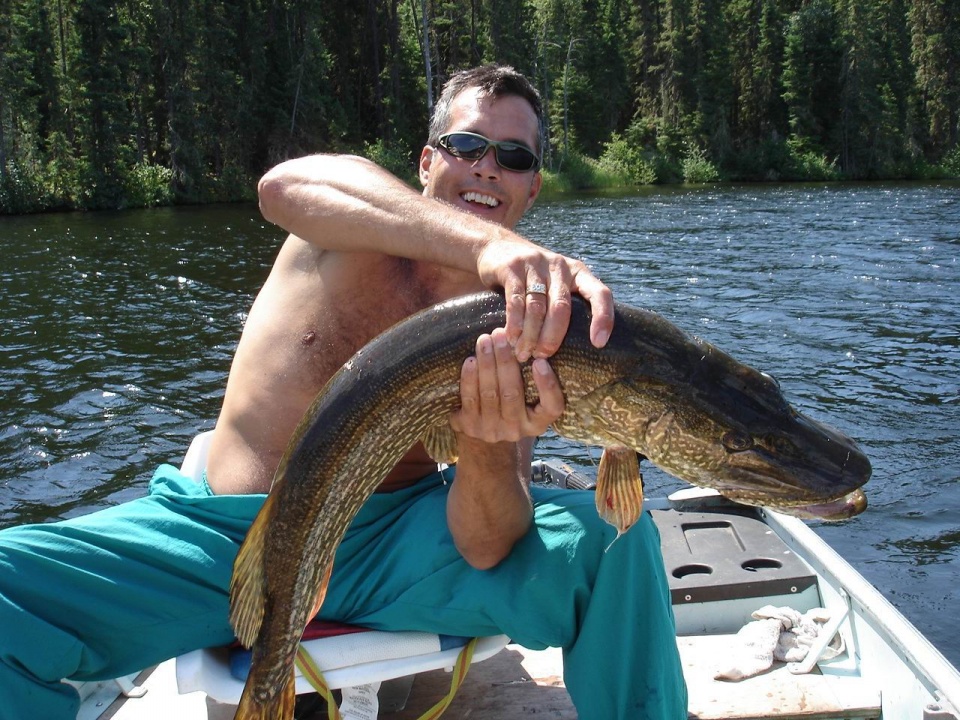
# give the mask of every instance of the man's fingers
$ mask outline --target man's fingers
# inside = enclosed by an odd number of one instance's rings
[[[564,398],[557,378],[546,359],[536,359],[532,364],[533,377],[539,396],[538,405],[530,407],[526,404],[525,383],[521,367],[503,329],[496,329],[489,335],[481,335],[476,342],[476,356],[468,358],[461,368],[460,392],[461,396],[461,408],[450,416],[451,427],[456,431],[487,442],[515,441],[542,434],[564,410]]]
[[[614,303],[612,293],[609,288],[593,275],[585,268],[574,276],[573,285],[574,290],[590,303],[592,316],[590,331],[591,342],[596,347],[601,348],[605,346],[613,330],[614,324]]]
[[[546,431],[547,427],[561,415],[565,407],[565,400],[558,380],[552,368],[547,360],[539,358],[533,361],[532,366],[534,380],[539,394],[539,402],[537,406],[528,409],[528,421],[531,434],[539,435]]]
[[[497,364],[492,336],[484,334],[479,337],[476,344],[477,368],[478,374],[479,414],[480,425],[484,431],[495,430],[496,420],[499,416],[500,409],[499,387],[497,379]]]
[[[551,284],[548,309],[532,354],[536,358],[544,358],[552,356],[560,347],[568,329],[572,311],[571,298],[571,292],[568,286],[568,281],[559,280]]]
[[[540,249],[533,253],[529,251],[502,266],[496,274],[502,283],[506,299],[506,317],[505,328],[508,340],[515,350],[516,357],[522,362],[532,357],[550,357],[558,350],[568,329],[572,310],[572,294],[579,294],[590,303],[592,314],[590,337],[594,347],[604,347],[612,333],[614,321],[614,307],[612,293],[600,280],[593,275],[583,262]]]
[[[516,346],[523,332],[526,309],[526,285],[523,279],[519,279],[504,288],[506,304],[506,322],[504,327],[509,342],[512,346]]]
[[[532,275],[526,284],[524,318],[522,332],[516,343],[516,356],[519,361],[523,362],[530,358],[538,347],[541,336],[541,332],[548,314],[551,300],[549,293],[551,289],[546,282],[541,280],[536,275]]]
[[[510,436],[520,437],[519,433],[521,429],[518,420],[524,416],[525,402],[524,383],[519,364],[508,341],[506,333],[503,329],[495,329],[492,334],[495,355],[500,404],[499,415],[504,426],[502,430]]]
[[[472,424],[479,411],[479,396],[477,359],[474,355],[465,360],[461,368],[460,383],[461,408],[450,415],[449,421],[455,432],[465,432]]]

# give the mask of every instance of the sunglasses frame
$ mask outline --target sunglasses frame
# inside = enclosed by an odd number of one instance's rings
[[[542,160],[531,148],[522,143],[511,141],[495,141],[477,133],[466,131],[452,131],[439,136],[438,145],[454,157],[472,162],[476,162],[483,158],[492,147],[497,164],[502,168],[509,171],[521,173],[539,170]],[[499,154],[501,147],[506,151],[512,151],[518,149],[528,151],[533,159],[532,165],[525,169],[519,169],[508,166],[502,163]],[[482,141],[485,145],[476,157],[469,157],[450,144],[448,139],[455,135],[464,135]]]

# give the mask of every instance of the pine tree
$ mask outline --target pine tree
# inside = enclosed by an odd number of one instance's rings
[[[957,11],[956,3],[949,0],[913,0],[908,15],[912,41],[912,59],[916,69],[916,80],[921,105],[926,115],[926,146],[931,159],[939,159],[948,150],[957,145],[958,119],[960,112],[960,15]]]
[[[784,97],[788,108],[790,131],[793,138],[805,147],[824,152],[833,148],[832,141],[839,119],[839,112],[836,101],[839,96],[839,80],[841,76],[842,52],[836,15],[829,0],[813,0],[789,17],[787,25],[783,79]]]

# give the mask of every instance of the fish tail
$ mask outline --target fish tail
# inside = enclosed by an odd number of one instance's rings
[[[235,720],[292,720],[294,716],[295,700],[295,686],[293,672],[277,693],[268,698],[258,698],[256,693],[252,691],[249,683],[244,689],[235,716]]]

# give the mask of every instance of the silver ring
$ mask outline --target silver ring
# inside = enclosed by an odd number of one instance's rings
[[[525,294],[546,294],[547,288],[545,284],[537,282],[538,283],[532,283],[527,289]]]

